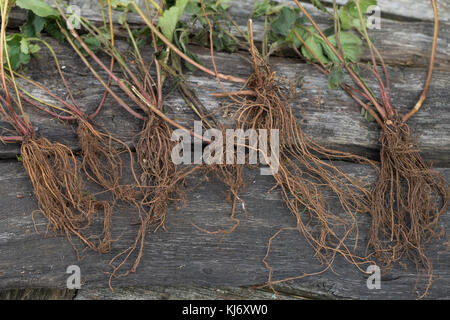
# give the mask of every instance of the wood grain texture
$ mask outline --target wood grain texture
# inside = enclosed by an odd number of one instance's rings
[[[295,219],[284,206],[277,189],[273,190],[274,180],[250,169],[246,174],[247,188],[241,193],[249,213],[247,218],[241,209],[238,214],[241,224],[233,234],[223,238],[203,233],[193,227],[192,222],[210,230],[231,227],[230,206],[224,199],[227,190],[214,178],[190,194],[186,207],[170,207],[166,232],[148,233],[143,261],[135,274],[113,282],[118,292],[112,295],[107,286],[108,262],[115,254],[129,246],[136,230],[136,215],[132,208],[122,206],[117,209],[114,236],[121,237],[110,254],[102,256],[92,252],[84,252],[82,261],[78,261],[71,245],[62,237],[46,234],[46,221],[36,212],[36,233],[31,215],[37,208],[31,185],[22,165],[15,160],[20,148],[14,145],[0,145],[0,292],[0,299],[50,298],[103,299],[264,299],[278,298],[401,299],[417,297],[415,267],[407,261],[405,269],[399,267],[388,273],[383,273],[381,290],[367,290],[366,276],[340,259],[336,262],[334,272],[277,285],[278,297],[269,290],[253,288],[266,282],[268,273],[261,260],[266,252],[268,239],[280,228],[295,225]],[[294,113],[305,132],[321,144],[378,159],[378,127],[361,118],[358,107],[344,92],[327,89],[327,80],[311,66],[294,57],[290,51],[282,51],[270,61],[279,77],[295,82],[301,77],[302,83],[291,103]],[[382,29],[373,31],[373,36],[389,66],[394,103],[403,114],[413,106],[420,95],[425,78],[433,27],[428,0],[415,1],[413,6],[408,0],[380,0],[383,15]],[[446,179],[450,181],[450,115],[448,104],[450,100],[450,59],[448,53],[450,46],[450,12],[447,2],[439,0],[441,25],[436,71],[431,85],[429,97],[421,111],[410,120],[411,129],[418,138],[423,156],[440,167]],[[275,280],[323,269],[313,258],[313,251],[297,232],[285,232],[274,242],[269,261],[274,268]],[[51,40],[81,108],[89,112],[95,109],[104,91],[68,46]],[[220,123],[231,126],[236,107],[224,108],[228,101],[211,98],[210,92],[222,91],[214,79],[198,72],[188,74],[188,79],[202,102]],[[124,111],[109,98],[98,123],[131,145],[142,124]],[[449,237],[430,244],[429,249],[435,260],[435,279],[429,298],[449,299],[450,275]],[[27,107],[39,134],[78,149],[75,126],[50,119],[42,113]],[[25,72],[65,99],[67,94],[57,77],[53,62],[47,52],[42,51],[40,59],[32,62]],[[216,53],[216,61],[220,71],[246,77],[251,73],[247,52],[241,51],[236,54]],[[168,116],[191,128],[195,117],[177,92],[173,92],[165,101]],[[67,266],[74,264],[81,266],[83,286],[77,293],[65,290]],[[232,0],[231,13],[244,28],[254,2]],[[347,163],[336,163],[341,169],[373,182],[373,172],[367,167]],[[361,251],[366,246],[370,220],[369,216],[359,216]],[[99,16],[92,8],[92,2],[77,0],[86,16],[99,22]],[[206,66],[211,66],[208,49],[192,46]],[[262,39],[263,23],[258,19],[255,23],[255,36],[258,41]],[[448,211],[441,220],[448,234],[450,223]],[[23,13],[16,11],[14,21],[16,26],[23,22]],[[36,95],[47,99],[40,90],[26,86]],[[5,133],[8,127],[0,118],[0,133]],[[329,206],[336,206],[336,199],[328,195]],[[201,177],[190,179],[188,186],[196,185]],[[123,39],[118,41],[119,48],[125,49],[127,45]],[[225,84],[227,90],[238,90],[238,86]],[[152,51],[145,51],[145,57],[151,57]],[[326,21],[320,16],[316,16],[322,24]],[[131,16],[137,26],[140,20]]]
[[[382,16],[381,28],[370,30],[371,36],[382,54],[387,64],[396,65],[427,67],[433,32],[433,26],[432,19],[427,19],[433,11],[428,0],[415,1],[413,6],[405,4],[410,0],[394,1],[385,0],[380,2],[382,13],[386,12],[390,13],[397,12],[399,16]],[[450,64],[447,53],[450,45],[449,37],[450,31],[450,25],[449,21],[450,11],[445,1],[440,1],[440,35],[436,60],[436,68],[450,70]],[[247,22],[253,9],[254,1],[247,1],[231,0],[230,14],[245,33],[247,29]],[[96,1],[73,0],[69,3],[79,6],[83,17],[95,22],[102,23],[102,19]],[[323,29],[330,26],[330,21],[327,16],[308,3],[304,3],[305,7]],[[255,42],[261,42],[264,34],[264,19],[259,18],[254,20]],[[22,10],[14,10],[11,17],[11,24],[17,26],[23,23],[26,16]],[[129,22],[137,27],[144,25],[142,19],[135,14],[128,14]],[[117,28],[117,33],[123,37],[127,37],[127,33],[123,29]],[[294,2],[290,0],[283,0],[279,3],[285,3],[295,6]],[[114,21],[118,20],[120,13],[114,11],[113,16]],[[363,59],[369,61],[370,56],[367,50],[364,54]],[[239,37],[238,32],[232,28],[232,33]],[[287,54],[292,55],[290,51],[277,54],[283,55]],[[425,19],[416,19],[422,15]]]
[[[297,90],[297,94],[291,101],[291,106],[304,131],[319,143],[333,148],[337,148],[363,155],[376,159],[379,147],[378,142],[378,129],[376,124],[367,122],[360,114],[360,108],[347,94],[340,90],[328,90],[327,79],[311,65],[305,64],[298,59],[276,57],[271,60],[273,67],[284,86],[302,79],[302,85]],[[450,71],[436,71],[430,88],[429,97],[421,111],[409,121],[413,134],[417,136],[425,159],[434,161],[436,165],[447,167],[450,163],[450,115],[447,102],[450,98]],[[63,45],[49,39],[57,51],[67,79],[80,107],[89,113],[95,110],[104,93],[104,89],[93,77],[67,45]],[[421,93],[427,70],[421,68],[389,67],[393,100],[401,115],[406,113],[415,103]],[[198,71],[188,76],[189,83],[196,91],[198,96],[209,112],[214,113],[216,120],[226,125],[232,125],[234,112],[238,106],[232,106],[225,111],[220,108],[229,103],[224,99],[211,98],[211,93],[222,91],[216,80]],[[131,143],[136,134],[141,130],[142,123],[136,120],[110,98],[98,119],[99,124],[120,138]],[[38,133],[52,140],[67,144],[74,149],[78,148],[74,127],[49,117],[44,113],[29,107],[28,111]],[[39,60],[34,60],[25,73],[45,85],[63,99],[69,99],[55,69],[49,66],[53,65],[52,58],[43,51]],[[177,91],[175,91],[166,97],[165,104],[169,117],[192,129],[194,120],[198,120]],[[233,65],[233,74],[244,78],[250,75],[251,67],[247,60],[248,56],[245,52],[237,54],[216,53],[215,58],[219,71],[227,73]],[[0,157],[4,159],[13,158],[20,152],[17,146],[0,146]],[[208,49],[193,47],[206,66],[211,67]],[[21,82],[32,94],[51,101],[42,91]],[[226,89],[230,91],[239,90],[241,86],[225,83]],[[374,80],[368,80],[369,85],[376,87]],[[147,57],[151,57],[151,51],[145,51]],[[119,42],[122,47],[126,47],[126,42]]]
[[[409,20],[414,19],[431,21],[434,19],[432,6],[429,0],[415,0],[413,6],[411,1],[407,0],[378,0],[378,4],[382,11],[382,13],[398,19],[402,19]],[[440,20],[445,21],[450,21],[450,4],[445,0],[437,0],[438,5]],[[346,0],[337,0],[337,4],[345,4]],[[332,4],[333,0],[321,0],[325,3]]]
[[[242,223],[233,234],[223,237],[206,234],[193,227],[193,223],[209,230],[231,227],[232,223],[229,219],[230,206],[224,201],[225,188],[213,178],[189,194],[188,201],[185,207],[169,209],[166,232],[149,233],[146,243],[144,257],[136,273],[112,282],[115,287],[127,287],[157,285],[238,286],[259,285],[265,283],[268,273],[261,260],[265,253],[269,237],[282,227],[295,226],[295,219],[283,205],[278,190],[271,190],[274,183],[271,177],[259,175],[259,171],[249,170],[246,174],[247,187],[241,194],[248,211],[248,218],[240,209],[237,216]],[[83,288],[107,287],[108,262],[110,258],[128,246],[134,237],[136,217],[130,208],[122,208],[116,212],[116,220],[112,235],[121,237],[110,254],[102,255],[91,252],[84,252],[82,261],[78,261],[71,245],[63,238],[45,234],[47,224],[39,215],[35,215],[36,226],[41,234],[35,232],[30,212],[37,208],[28,179],[20,163],[0,163],[3,182],[0,186],[3,204],[0,210],[0,288],[64,288],[67,276],[65,272],[68,265],[80,265]],[[297,281],[291,285],[313,293],[336,298],[414,298],[416,278],[414,266],[406,261],[407,270],[399,268],[383,275],[382,289],[369,291],[366,286],[366,276],[341,259],[337,259],[334,271]],[[274,278],[279,279],[322,270],[323,266],[314,261],[312,249],[298,233],[287,231],[275,240],[268,261],[274,267]],[[434,242],[429,249],[435,260],[435,273],[438,278],[433,285],[430,298],[448,298],[450,252],[443,240]],[[339,168],[369,182],[373,180],[373,172],[366,167],[343,163],[335,163]],[[361,251],[365,248],[370,220],[368,216],[358,216]],[[335,198],[328,194],[327,200],[332,208],[338,208]],[[442,224],[448,231],[450,214],[442,216]],[[450,169],[443,169],[446,179],[450,179]],[[194,178],[188,182],[188,187],[200,180]]]
[[[397,0],[393,1],[387,0],[378,0],[378,3],[383,13],[396,19],[411,20],[416,20],[433,21],[433,11],[429,0],[415,0],[412,6],[410,0]],[[231,9],[241,14],[251,12],[253,5],[256,1],[248,1],[230,0]],[[440,0],[438,3],[438,7],[440,11],[440,20],[445,21],[450,21],[450,6],[448,2],[444,0]],[[96,8],[97,5],[91,0],[70,0],[69,3],[73,5],[77,5],[85,10]],[[312,9],[311,1],[300,1],[308,9]],[[278,3],[283,3],[295,5],[295,3],[291,0],[277,0]],[[332,6],[333,0],[321,0],[321,2]],[[347,0],[337,0],[337,4],[345,4]],[[47,1],[52,5],[52,0]]]

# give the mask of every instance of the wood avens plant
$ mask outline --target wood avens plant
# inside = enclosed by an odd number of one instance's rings
[[[103,36],[103,31],[85,19],[81,18],[82,25],[89,34],[82,37],[74,28],[67,30],[61,26],[61,30],[80,58],[113,99],[128,112],[144,123],[136,147],[137,158],[141,172],[139,186],[144,193],[144,198],[140,201],[143,209],[140,213],[140,226],[134,243],[128,248],[114,257],[110,262],[114,269],[109,280],[136,271],[141,259],[146,236],[149,226],[154,225],[156,230],[165,226],[166,211],[170,202],[185,198],[182,188],[184,179],[201,168],[198,164],[179,169],[172,161],[171,154],[176,143],[171,139],[174,128],[183,130],[207,143],[209,142],[168,117],[164,110],[164,99],[163,86],[170,69],[162,69],[167,65],[171,55],[178,56],[193,66],[209,74],[216,76],[215,72],[206,68],[197,62],[176,45],[174,39],[177,24],[188,1],[179,0],[168,8],[152,3],[154,9],[149,8],[145,14],[134,1],[121,1],[121,10],[125,11],[119,22],[128,34],[131,47],[133,63],[117,49],[112,38]],[[149,29],[148,35],[153,51],[159,54],[148,61],[144,59],[138,40],[128,24],[126,14],[130,11],[136,12],[143,18]],[[121,72],[108,68],[83,39],[94,37],[100,44],[101,51],[111,57],[120,68]],[[139,108],[138,112],[120,97],[99,74],[91,61],[107,74],[110,80],[118,85],[121,92]],[[132,267],[121,273],[119,272],[134,253],[135,257]],[[244,83],[246,81],[232,76],[218,74],[224,80]],[[54,2],[64,20],[68,21],[60,1]],[[113,2],[105,1],[110,12],[113,7]],[[159,25],[153,21],[159,16]]]
[[[391,99],[388,71],[383,59],[368,33],[366,11],[375,1],[354,0],[348,1],[346,5],[339,7],[334,2],[334,33],[330,35],[321,29],[298,0],[294,0],[303,15],[309,20],[316,35],[320,37],[320,51],[308,43],[305,34],[296,33],[304,57],[316,64],[320,70],[332,77],[333,88],[340,86],[345,90],[364,108],[365,114],[376,120],[381,129],[380,138],[381,149],[380,154],[381,165],[376,184],[371,196],[371,210],[372,222],[369,244],[380,264],[387,268],[404,257],[412,259],[425,274],[427,282],[423,295],[427,293],[433,279],[433,261],[424,248],[433,238],[438,238],[442,233],[442,229],[439,225],[439,218],[446,211],[449,196],[447,184],[440,173],[432,169],[431,165],[422,159],[416,140],[412,138],[407,122],[422,106],[426,98],[433,71],[437,42],[439,21],[436,0],[431,0],[435,18],[433,43],[429,71],[423,92],[416,106],[407,115],[400,115],[395,108]],[[345,34],[363,39],[371,54],[371,61],[369,65],[359,63],[347,49],[347,43]],[[361,67],[367,68],[379,84],[379,98],[372,91],[357,70]],[[349,74],[356,87],[351,87],[345,83],[342,75],[336,76],[336,72]],[[382,67],[383,77],[379,69],[379,62]],[[335,66],[341,70],[334,71]],[[355,46],[360,48],[360,42]],[[322,54],[327,60],[321,58]]]
[[[55,143],[37,135],[30,119],[24,109],[23,101],[38,108],[43,109],[30,98],[16,80],[19,75],[13,69],[28,62],[28,58],[23,57],[32,47],[31,42],[40,41],[46,45],[46,42],[37,38],[27,38],[22,34],[18,65],[13,66],[10,59],[15,59],[16,52],[14,47],[9,47],[7,42],[6,31],[9,13],[15,2],[1,1],[0,61],[2,89],[1,104],[0,110],[4,117],[15,129],[17,136],[6,136],[0,138],[3,143],[21,143],[21,160],[32,183],[35,195],[38,201],[40,212],[49,222],[48,230],[63,233],[76,248],[73,238],[79,239],[84,246],[99,252],[106,252],[110,249],[111,235],[108,228],[112,213],[111,207],[108,201],[96,200],[94,196],[90,193],[82,173],[83,165],[70,148],[60,143]],[[17,1],[16,4],[31,11],[39,17],[54,18],[57,12],[43,2],[37,1]],[[103,215],[103,219],[105,227],[100,233],[94,233],[89,228],[95,221],[99,214]],[[69,109],[71,114],[78,116],[77,109]],[[45,88],[36,83],[37,87],[45,91]],[[37,48],[31,51],[37,52]]]

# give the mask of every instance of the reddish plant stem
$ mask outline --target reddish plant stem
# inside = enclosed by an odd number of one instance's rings
[[[383,123],[374,110],[365,103],[360,100],[352,91],[356,92],[365,98],[370,101],[370,99],[368,95],[354,88],[349,86],[346,84],[342,83],[341,86],[349,95],[375,119],[381,127]],[[318,57],[310,47],[306,43],[302,37],[294,30],[295,35],[313,57],[318,61],[320,65],[314,64],[317,69],[329,77],[330,72],[326,68],[326,66],[322,63]],[[293,44],[293,48],[299,56],[303,56],[294,45]]]
[[[0,141],[4,143],[13,143],[22,142],[24,141],[24,137],[22,136],[8,136],[6,137],[0,137]]]
[[[87,60],[75,45],[70,40],[66,31],[61,28],[61,30],[69,41],[74,49],[85,64],[96,78],[104,87],[115,100],[128,112],[136,118],[143,121],[147,118],[136,112],[127,105],[103,80],[93,68]],[[108,75],[110,75],[113,80],[117,82],[121,89],[125,91],[130,97],[140,108],[145,110],[145,106],[137,100],[137,99],[128,89],[123,83],[123,82],[116,77],[98,58],[85,44],[75,32],[74,32],[78,39],[77,39],[82,46],[88,53],[101,67],[105,69]]]
[[[31,83],[31,84],[43,91],[51,97],[53,98],[69,109],[72,114],[77,117],[83,117],[84,113],[76,106],[74,106],[66,102],[53,93],[45,87],[37,82],[31,79],[27,78],[26,82],[27,81]],[[64,77],[62,77],[63,82],[70,93],[70,91],[68,88],[67,84],[65,81]]]
[[[95,55],[78,35],[75,30],[71,30],[71,32],[74,37],[88,54],[100,67],[104,69],[127,95],[140,107],[145,110],[146,106],[157,115],[172,126],[182,130],[199,139],[203,141],[211,143],[211,141],[200,136],[169,118],[165,114],[149,101],[144,105],[129,88],[112,72],[107,68],[99,58]],[[107,89],[115,99],[120,104],[129,112],[137,117],[138,119],[145,120],[145,117],[138,114],[133,110],[109,88]],[[92,68],[85,58],[81,54],[78,49],[78,53],[82,59],[88,67],[97,77],[98,75]],[[99,81],[107,88],[106,83],[98,77]]]
[[[362,64],[361,66],[364,68],[365,68],[371,72],[377,80],[379,84],[382,101],[385,106],[391,106],[387,108],[387,109],[390,115],[393,115],[393,109],[390,104],[385,86],[379,74],[372,68],[366,65]],[[392,113],[391,111],[392,109]]]
[[[2,103],[6,105],[8,108],[9,113],[5,113],[7,112],[2,108],[3,113],[10,119],[9,121],[19,133],[25,136],[29,135],[33,130],[30,124],[25,123],[21,118],[17,115],[12,107],[12,103],[9,105],[7,101],[0,95],[0,99]],[[7,87],[5,91],[6,93],[7,89]]]
[[[382,119],[386,120],[387,119],[385,110],[381,107],[374,97],[372,97],[369,91],[355,73],[345,62],[345,60],[337,51],[328,39],[314,20],[300,3],[298,0],[294,0],[297,5],[323,39],[329,47],[338,58],[345,67],[348,72],[357,85],[366,93],[366,95],[370,97],[370,101],[375,107],[380,115]]]
[[[232,82],[242,83],[246,83],[248,80],[228,75],[217,74],[213,71],[201,65],[185,55],[185,54],[169,41],[164,35],[159,32],[152,22],[148,20],[148,19],[139,7],[133,2],[134,7],[141,17],[156,36],[160,39],[173,51],[182,58],[202,71],[212,76],[217,76],[224,80]]]
[[[409,120],[409,118],[419,111],[423,104],[426,99],[428,92],[434,68],[436,54],[437,48],[437,44],[439,29],[439,21],[438,10],[436,0],[430,0],[433,8],[434,16],[434,32],[431,57],[428,74],[424,89],[417,103],[413,109],[407,114],[403,118],[404,123]]]
[[[39,105],[22,93],[20,93],[21,98],[28,103],[34,107],[48,114],[57,119],[65,121],[73,121],[79,118],[80,117],[74,116],[64,116],[50,110]]]
[[[99,114],[103,107],[105,103],[108,96],[108,91],[106,88],[103,96],[96,110],[90,116],[89,114],[89,119],[93,119]],[[112,2],[108,1],[108,8],[110,27],[110,32],[112,45],[114,45],[114,38],[113,25],[112,16],[111,3]],[[113,72],[114,66],[114,61],[115,61],[113,56],[111,56],[110,70]],[[108,87],[110,87],[112,78],[109,76],[107,84]]]

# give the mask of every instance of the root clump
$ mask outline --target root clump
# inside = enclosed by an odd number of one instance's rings
[[[369,262],[369,257],[360,257],[355,254],[358,238],[358,226],[356,220],[356,213],[370,213],[370,192],[365,187],[363,183],[341,171],[330,162],[321,159],[338,160],[346,160],[373,165],[368,159],[351,154],[327,149],[319,145],[306,136],[298,125],[290,107],[288,99],[276,82],[276,76],[267,63],[252,49],[255,73],[249,78],[247,85],[254,92],[251,97],[243,99],[241,108],[238,114],[238,126],[243,129],[256,129],[279,130],[279,167],[274,176],[286,205],[297,220],[297,230],[303,234],[314,249],[316,257],[327,266],[325,270],[329,268],[338,254],[343,256],[362,271],[361,265]],[[337,197],[345,215],[335,214],[336,208],[329,208],[323,193],[326,190]],[[279,231],[270,241],[264,262],[270,271],[269,284],[271,284],[272,269],[266,262],[270,249],[270,244]],[[319,224],[319,228],[313,228],[313,221]]]
[[[57,143],[52,143],[44,137],[29,137],[22,143],[21,152],[23,164],[30,178],[38,201],[40,212],[45,216],[49,223],[48,230],[65,234],[73,245],[72,237],[76,236],[87,247],[101,253],[109,252],[111,245],[111,232],[110,232],[112,213],[110,205],[105,201],[99,201],[86,191],[85,185],[81,175],[81,164],[68,146]],[[89,229],[100,211],[104,213],[102,232],[93,235]]]
[[[107,192],[111,192],[114,197],[114,201],[118,200],[135,204],[137,199],[140,195],[138,188],[138,180],[134,172],[133,155],[128,145],[105,131],[96,129],[91,120],[80,119],[78,123],[77,135],[81,149],[82,156],[81,167],[84,173],[94,182],[99,185]],[[127,153],[130,159],[130,167],[131,173],[134,178],[133,183],[127,185],[122,182],[123,170],[123,163],[122,154]]]
[[[440,216],[446,212],[449,197],[448,186],[442,175],[423,160],[418,150],[417,142],[411,138],[409,126],[400,120],[390,122],[384,127],[380,136],[381,150],[381,168],[374,191],[371,211],[372,221],[369,244],[374,250],[379,261],[387,268],[405,256],[413,260],[424,273],[428,281],[426,292],[430,286],[433,275],[432,260],[426,252],[425,247],[433,238],[438,238],[443,235],[443,231],[438,222]]]

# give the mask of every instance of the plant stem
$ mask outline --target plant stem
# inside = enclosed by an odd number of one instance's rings
[[[345,59],[341,56],[328,39],[314,20],[300,3],[298,0],[294,0],[297,5],[303,13],[311,23],[322,38],[333,52],[338,58],[345,67],[352,78],[355,82],[370,98],[371,103],[374,105],[380,115],[383,119],[387,119],[386,117],[386,113],[374,97],[371,96],[370,93],[352,69],[345,63]]]
[[[181,51],[162,34],[161,34],[153,24],[145,15],[135,2],[132,2],[137,12],[152,31],[159,38],[173,51],[182,58],[197,68],[206,73],[213,76],[217,76],[224,80],[232,82],[242,83],[246,83],[245,79],[240,78],[229,75],[217,74],[213,71],[201,65],[190,58]]]
[[[423,104],[427,96],[434,68],[436,54],[437,48],[437,42],[439,30],[439,21],[438,10],[436,0],[430,0],[433,7],[434,17],[434,32],[432,50],[428,74],[426,82],[422,94],[414,108],[407,114],[403,118],[404,123],[409,120],[409,118],[419,111]]]

